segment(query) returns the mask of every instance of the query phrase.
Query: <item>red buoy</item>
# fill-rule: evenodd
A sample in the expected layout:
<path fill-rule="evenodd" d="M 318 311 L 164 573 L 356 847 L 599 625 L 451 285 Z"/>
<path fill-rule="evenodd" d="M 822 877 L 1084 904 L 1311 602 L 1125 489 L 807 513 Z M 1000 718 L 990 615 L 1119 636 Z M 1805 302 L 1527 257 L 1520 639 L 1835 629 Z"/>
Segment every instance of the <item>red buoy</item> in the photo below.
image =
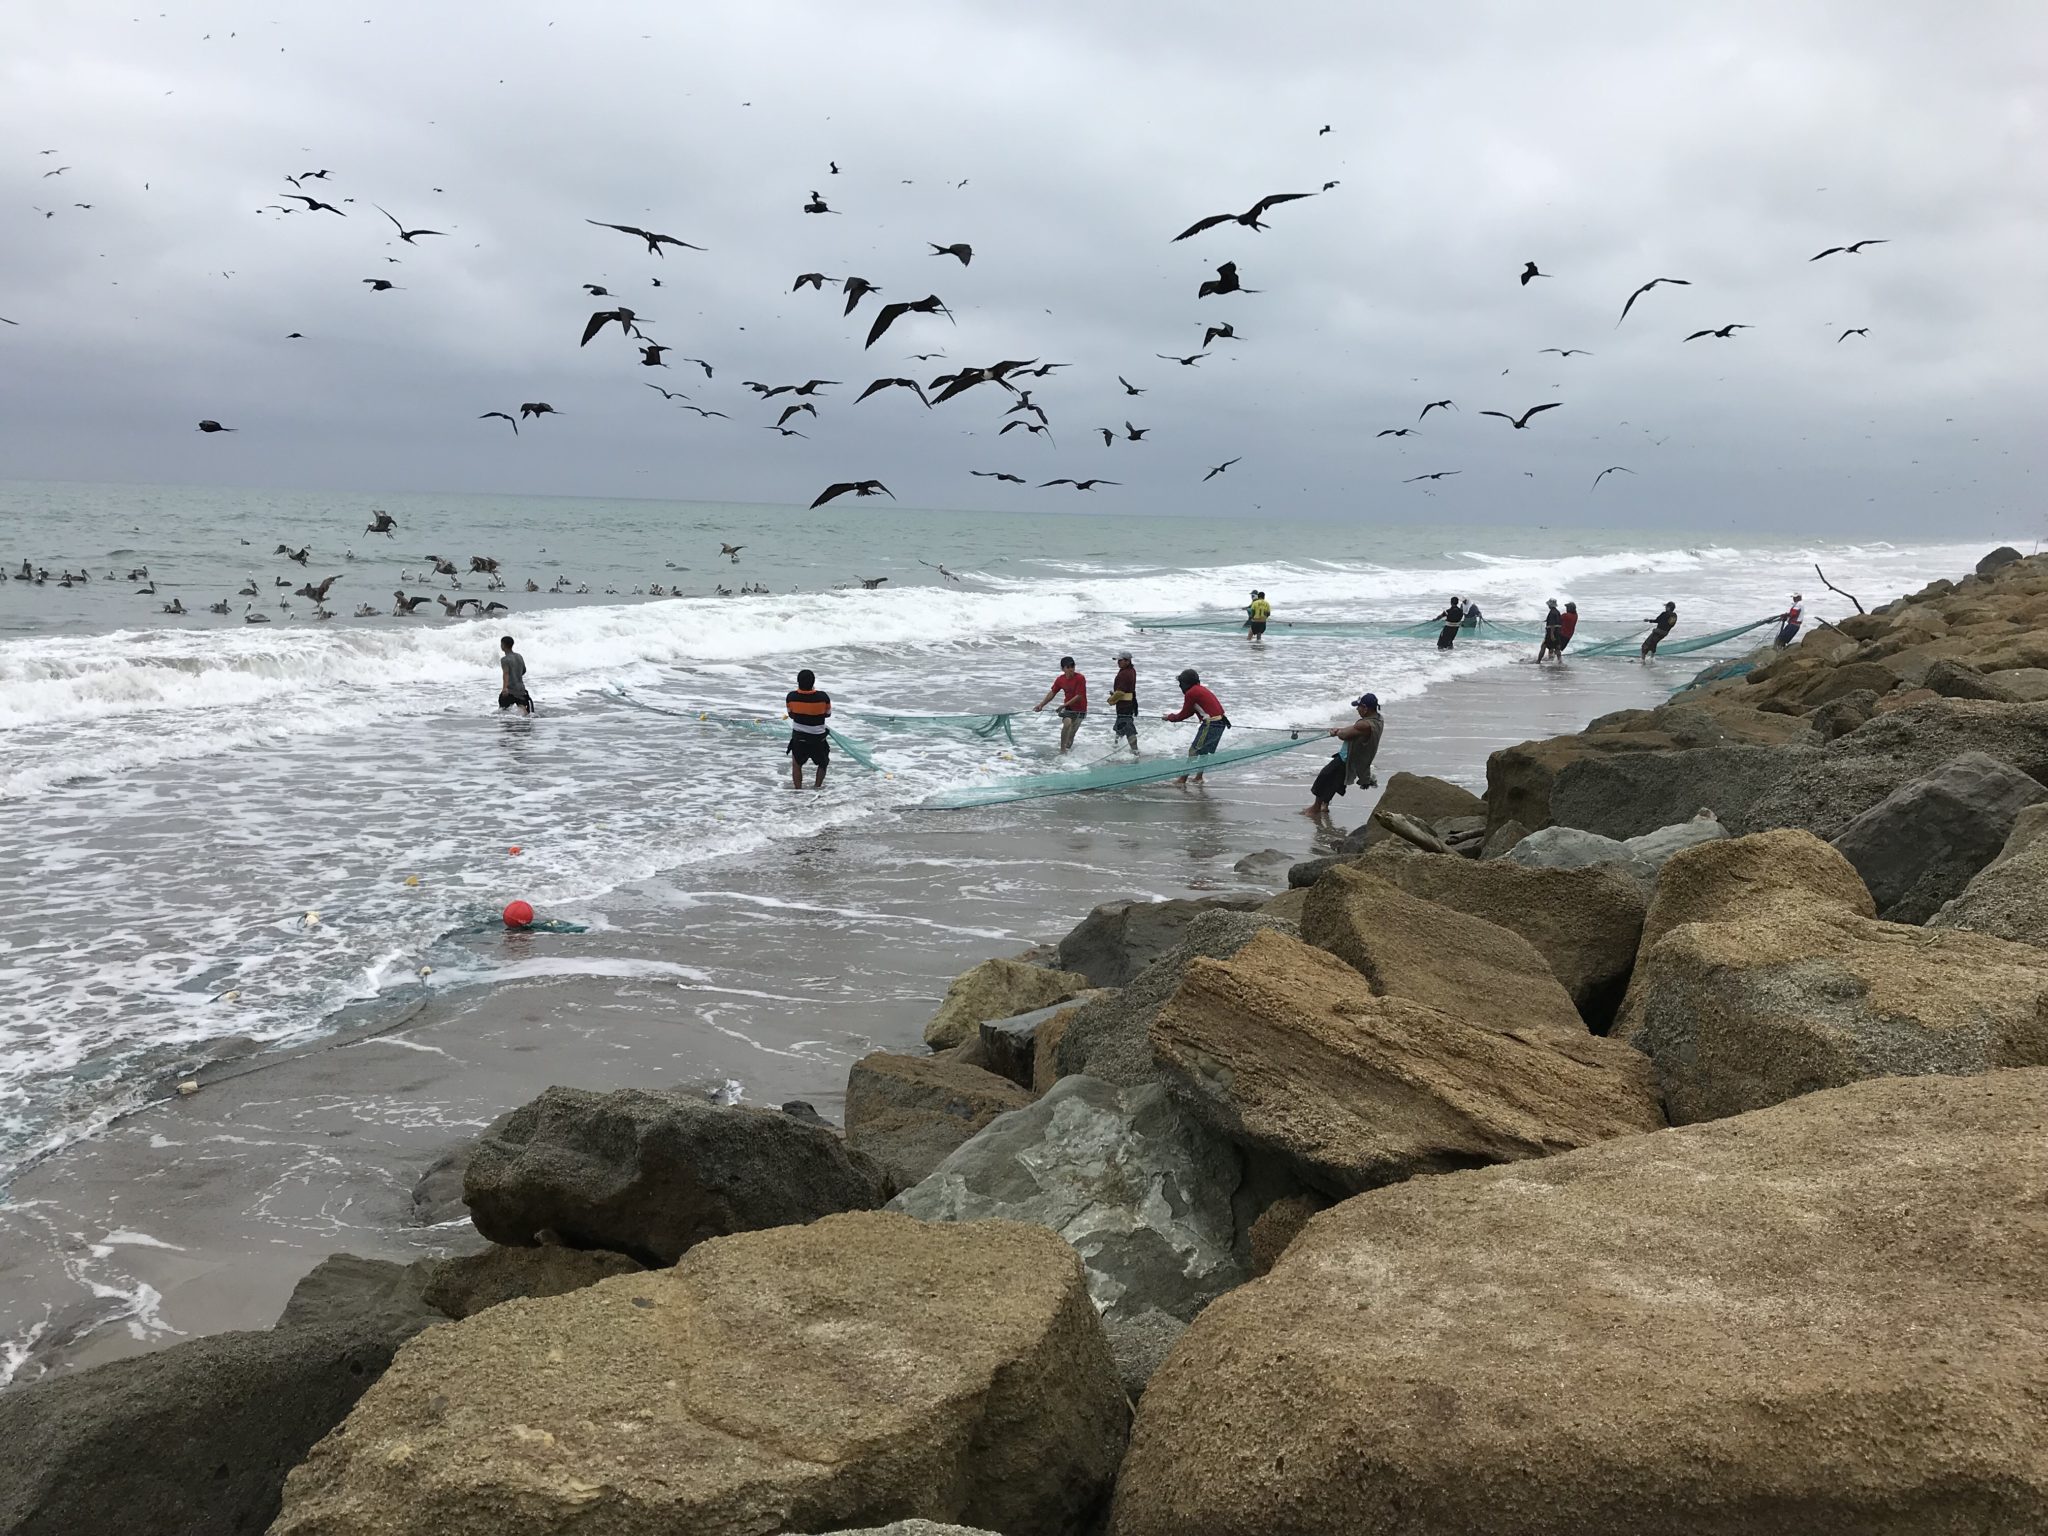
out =
<path fill-rule="evenodd" d="M 534 908 L 524 899 L 514 899 L 503 910 L 503 921 L 508 928 L 516 929 L 529 927 L 535 919 Z"/>

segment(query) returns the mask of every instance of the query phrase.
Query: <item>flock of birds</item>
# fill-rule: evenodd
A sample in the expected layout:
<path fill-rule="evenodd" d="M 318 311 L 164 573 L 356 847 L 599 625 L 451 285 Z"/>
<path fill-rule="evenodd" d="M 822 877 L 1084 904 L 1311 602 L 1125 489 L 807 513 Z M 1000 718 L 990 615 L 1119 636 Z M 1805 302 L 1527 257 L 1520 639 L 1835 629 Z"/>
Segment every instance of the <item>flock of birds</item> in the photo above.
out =
<path fill-rule="evenodd" d="M 1004 402 L 994 421 L 996 438 L 1038 439 L 1058 452 L 1053 415 L 1034 395 L 1072 365 L 1036 356 L 977 363 L 955 362 L 941 349 L 909 354 L 913 364 L 947 360 L 948 370 L 927 378 L 906 372 L 874 377 L 851 398 L 850 409 L 883 395 L 909 394 L 927 412 L 937 412 L 970 395 Z M 756 408 L 773 414 L 753 424 L 782 438 L 804 438 L 825 411 L 840 409 L 832 392 L 848 387 L 841 379 L 814 377 L 792 382 L 740 381 L 741 396 L 726 395 L 710 406 L 667 381 L 642 380 L 663 402 L 706 421 L 736 422 Z M 796 274 L 787 294 L 806 292 L 842 300 L 839 318 L 851 317 L 872 301 L 863 353 L 915 322 L 955 324 L 953 308 L 937 293 L 885 302 L 882 285 L 866 276 L 810 270 Z M 634 367 L 668 371 L 681 365 L 702 371 L 700 390 L 713 386 L 724 363 L 681 353 L 652 334 L 653 321 L 602 282 L 584 282 L 582 292 L 598 304 L 582 323 L 578 349 L 603 341 L 612 331 L 627 344 Z M 1314 190 L 1270 192 L 1243 210 L 1207 214 L 1169 237 L 1173 245 L 1222 231 L 1236 237 L 1269 231 L 1272 212 L 1330 194 L 1342 183 L 1328 179 Z M 348 219 L 356 199 L 329 189 L 334 173 L 323 166 L 283 178 L 295 188 L 257 211 L 270 215 Z M 970 469 L 968 474 L 1006 485 L 1089 492 L 1126 483 L 1102 474 L 1033 475 L 1005 467 Z M 591 227 L 625 236 L 647 257 L 666 262 L 666 251 L 703 252 L 707 247 L 668 233 L 634 224 L 586 218 Z M 1201 304 L 1262 293 L 1244 284 L 1236 259 L 1226 259 L 1195 286 L 1194 299 Z M 1202 346 L 1192 353 L 1157 352 L 1154 358 L 1182 369 L 1200 366 L 1219 343 L 1240 343 L 1235 321 L 1209 319 L 1204 313 Z M 893 489 L 876 475 L 833 480 L 808 505 L 814 510 L 844 498 L 896 497 Z M 481 411 L 477 421 L 502 421 L 512 433 L 564 413 L 543 399 Z M 1120 426 L 1093 425 L 1106 451 L 1148 451 L 1154 430 L 1125 417 Z M 424 240 L 449 238 L 450 230 L 412 226 L 375 201 L 369 203 L 408 255 Z M 1544 415 L 1564 408 L 1566 401 L 1549 399 L 1515 410 L 1488 407 L 1475 414 L 1501 420 L 1516 432 L 1532 430 Z M 977 252 L 968 240 L 924 241 L 923 259 L 952 263 L 948 271 L 971 271 Z M 1373 438 L 1402 440 L 1420 435 L 1433 412 L 1450 414 L 1462 408 L 1449 397 L 1424 402 L 1414 423 L 1379 428 Z M 1636 287 L 1620 306 L 1617 329 L 1661 287 L 1692 287 L 1689 278 L 1658 275 Z M 1743 321 L 1690 331 L 1681 341 L 1728 340 L 1755 327 Z M 1865 237 L 1819 251 L 1809 261 L 1859 254 L 1888 240 Z M 1400 483 L 1432 487 L 1464 472 L 1449 466 L 1407 476 Z M 452 602 L 440 599 L 446 614 L 490 613 L 502 605 L 466 598 Z M 841 212 L 814 188 L 800 206 L 805 214 L 833 217 Z M 1529 259 L 1513 277 L 1521 288 L 1557 277 Z M 1117 372 L 1115 382 L 1125 403 L 1144 398 L 1151 390 Z M 1538 352 L 1563 361 L 1595 355 L 1583 346 L 1547 346 Z M 1242 461 L 1241 453 L 1205 466 L 1198 483 L 1214 480 Z M 1589 492 L 1614 475 L 1636 473 L 1628 465 L 1612 464 L 1594 474 Z M 210 416 L 198 422 L 199 433 L 231 434 L 239 429 Z M 361 279 L 374 294 L 407 291 L 387 277 Z M 332 617 L 324 605 L 325 590 L 301 587 L 293 595 L 314 595 L 314 617 Z M 400 592 L 393 612 L 411 613 L 425 602 Z M 1836 344 L 1870 334 L 1868 325 L 1844 328 Z M 86 572 L 61 574 L 58 585 L 82 583 Z M 48 579 L 25 564 L 17 578 Z M 722 595 L 751 595 L 764 589 L 749 586 Z M 392 527 L 373 523 L 368 532 L 390 534 Z M 360 617 L 376 614 L 367 602 L 356 610 Z M 828 177 L 841 174 L 837 161 L 828 161 Z M 663 288 L 662 276 L 648 275 L 652 289 Z M 657 583 L 645 595 L 671 595 Z"/>

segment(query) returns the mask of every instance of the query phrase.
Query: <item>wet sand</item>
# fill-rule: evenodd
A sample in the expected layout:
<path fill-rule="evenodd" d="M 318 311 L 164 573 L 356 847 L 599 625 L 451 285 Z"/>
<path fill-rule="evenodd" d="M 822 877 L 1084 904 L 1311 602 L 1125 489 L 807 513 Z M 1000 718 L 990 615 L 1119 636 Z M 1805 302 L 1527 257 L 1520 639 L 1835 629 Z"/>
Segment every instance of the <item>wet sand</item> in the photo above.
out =
<path fill-rule="evenodd" d="M 408 1016 L 310 1047 L 259 1054 L 202 1073 L 197 1094 L 172 1096 L 21 1174 L 0 1206 L 0 1381 L 106 1360 L 216 1330 L 270 1325 L 300 1275 L 334 1251 L 404 1259 L 475 1243 L 465 1221 L 419 1225 L 411 1191 L 436 1158 L 548 1084 L 736 1087 L 750 1104 L 805 1098 L 837 1120 L 847 1066 L 870 1049 L 921 1050 L 921 1030 L 951 978 L 979 960 L 1060 936 L 1101 900 L 1270 888 L 1285 872 L 1250 881 L 1231 870 L 1239 858 L 1272 847 L 1299 859 L 1324 850 L 1300 810 L 1325 753 L 1313 746 L 1218 776 L 1202 795 L 1157 786 L 1116 795 L 1067 796 L 972 812 L 908 813 L 731 863 L 691 864 L 609 894 L 585 934 L 479 935 L 518 967 L 509 983 L 421 994 Z M 1656 704 L 1695 668 L 1588 662 L 1560 670 L 1517 667 L 1455 680 L 1392 707 L 1378 771 L 1432 773 L 1481 789 L 1487 752 L 1512 741 L 1569 731 L 1610 710 Z M 1363 821 L 1372 802 L 1355 791 L 1335 807 L 1340 829 Z"/>

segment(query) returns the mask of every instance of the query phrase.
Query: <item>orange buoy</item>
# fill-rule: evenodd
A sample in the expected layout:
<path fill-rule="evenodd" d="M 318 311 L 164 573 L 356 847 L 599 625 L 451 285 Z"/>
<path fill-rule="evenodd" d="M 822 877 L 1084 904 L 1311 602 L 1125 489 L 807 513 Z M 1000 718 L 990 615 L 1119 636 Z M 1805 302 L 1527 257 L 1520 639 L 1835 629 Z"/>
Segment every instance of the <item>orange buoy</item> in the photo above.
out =
<path fill-rule="evenodd" d="M 518 929 L 529 927 L 535 919 L 534 908 L 524 899 L 513 899 L 503 910 L 503 921 L 508 928 Z"/>

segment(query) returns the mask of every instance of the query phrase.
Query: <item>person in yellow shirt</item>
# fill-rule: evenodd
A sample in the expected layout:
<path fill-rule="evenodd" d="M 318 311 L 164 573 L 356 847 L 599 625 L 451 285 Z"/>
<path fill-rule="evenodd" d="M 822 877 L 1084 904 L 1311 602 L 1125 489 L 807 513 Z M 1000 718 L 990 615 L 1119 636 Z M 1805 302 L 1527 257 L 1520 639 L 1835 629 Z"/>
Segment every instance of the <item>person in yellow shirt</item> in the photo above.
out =
<path fill-rule="evenodd" d="M 1271 616 L 1271 606 L 1263 591 L 1255 589 L 1251 593 L 1252 600 L 1246 609 L 1245 626 L 1252 641 L 1257 642 L 1261 640 Z"/>

